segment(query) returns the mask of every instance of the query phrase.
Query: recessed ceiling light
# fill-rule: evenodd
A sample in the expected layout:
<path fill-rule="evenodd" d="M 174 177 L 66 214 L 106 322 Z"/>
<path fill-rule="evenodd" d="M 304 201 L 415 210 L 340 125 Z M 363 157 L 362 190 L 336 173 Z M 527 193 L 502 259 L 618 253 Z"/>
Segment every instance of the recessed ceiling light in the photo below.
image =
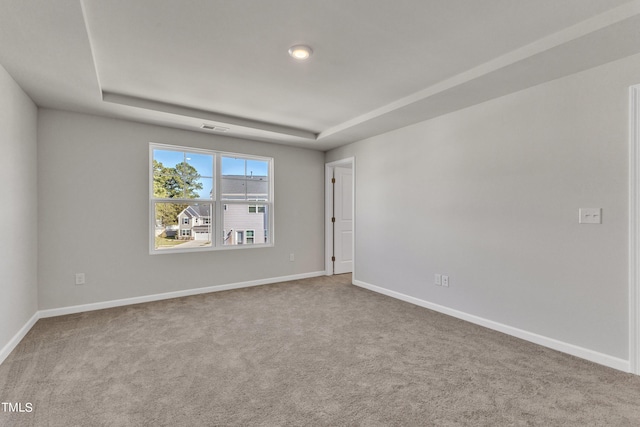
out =
<path fill-rule="evenodd" d="M 290 56 L 297 60 L 305 60 L 309 58 L 314 51 L 308 46 L 304 45 L 296 45 L 291 47 L 288 51 Z"/>

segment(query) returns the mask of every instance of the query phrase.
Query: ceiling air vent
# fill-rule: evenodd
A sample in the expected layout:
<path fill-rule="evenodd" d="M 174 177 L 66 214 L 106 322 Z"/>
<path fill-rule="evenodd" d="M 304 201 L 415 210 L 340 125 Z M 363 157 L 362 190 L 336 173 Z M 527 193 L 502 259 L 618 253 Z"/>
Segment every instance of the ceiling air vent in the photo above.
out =
<path fill-rule="evenodd" d="M 202 124 L 201 128 L 206 130 L 210 130 L 218 132 L 226 132 L 230 129 L 225 127 L 212 125 L 206 124 Z"/>

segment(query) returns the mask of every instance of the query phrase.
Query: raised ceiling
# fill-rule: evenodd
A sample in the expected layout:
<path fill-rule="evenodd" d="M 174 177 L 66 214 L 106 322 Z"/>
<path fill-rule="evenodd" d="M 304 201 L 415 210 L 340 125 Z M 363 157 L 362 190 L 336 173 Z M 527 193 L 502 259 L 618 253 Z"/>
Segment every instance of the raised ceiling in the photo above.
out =
<path fill-rule="evenodd" d="M 640 52 L 640 1 L 604 0 L 259 0 L 109 0 L 0 0 L 0 62 L 39 106 L 83 112 L 206 132 L 200 128 L 203 123 L 228 128 L 227 135 L 325 150 L 449 112 Z M 301 43 L 313 46 L 314 53 L 308 62 L 297 62 L 287 55 L 288 47 Z"/>

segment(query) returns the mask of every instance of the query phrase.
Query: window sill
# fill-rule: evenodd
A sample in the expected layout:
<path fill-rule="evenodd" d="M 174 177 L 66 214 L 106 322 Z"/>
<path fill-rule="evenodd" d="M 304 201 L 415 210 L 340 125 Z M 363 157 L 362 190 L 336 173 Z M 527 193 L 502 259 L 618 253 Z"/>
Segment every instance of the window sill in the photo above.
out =
<path fill-rule="evenodd" d="M 270 248 L 276 246 L 272 243 L 270 244 L 254 244 L 234 245 L 222 246 L 214 247 L 216 246 L 209 247 L 193 248 L 175 249 L 171 248 L 158 250 L 154 249 L 150 249 L 150 255 L 178 254 L 181 253 L 207 252 L 214 251 L 242 250 L 264 248 Z"/>

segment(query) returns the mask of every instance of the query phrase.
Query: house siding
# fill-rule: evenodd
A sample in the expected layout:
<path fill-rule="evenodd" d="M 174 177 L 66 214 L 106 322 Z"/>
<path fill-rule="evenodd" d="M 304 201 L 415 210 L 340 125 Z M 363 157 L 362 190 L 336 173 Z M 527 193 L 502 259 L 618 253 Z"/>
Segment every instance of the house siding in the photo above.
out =
<path fill-rule="evenodd" d="M 231 231 L 239 231 L 254 230 L 254 244 L 265 244 L 264 231 L 268 226 L 268 220 L 267 213 L 249 213 L 248 208 L 249 205 L 241 204 L 227 204 L 223 219 L 225 235 Z M 237 244 L 235 233 L 232 233 L 230 239 L 225 241 L 225 244 Z M 268 211 L 266 204 L 264 208 Z"/>

